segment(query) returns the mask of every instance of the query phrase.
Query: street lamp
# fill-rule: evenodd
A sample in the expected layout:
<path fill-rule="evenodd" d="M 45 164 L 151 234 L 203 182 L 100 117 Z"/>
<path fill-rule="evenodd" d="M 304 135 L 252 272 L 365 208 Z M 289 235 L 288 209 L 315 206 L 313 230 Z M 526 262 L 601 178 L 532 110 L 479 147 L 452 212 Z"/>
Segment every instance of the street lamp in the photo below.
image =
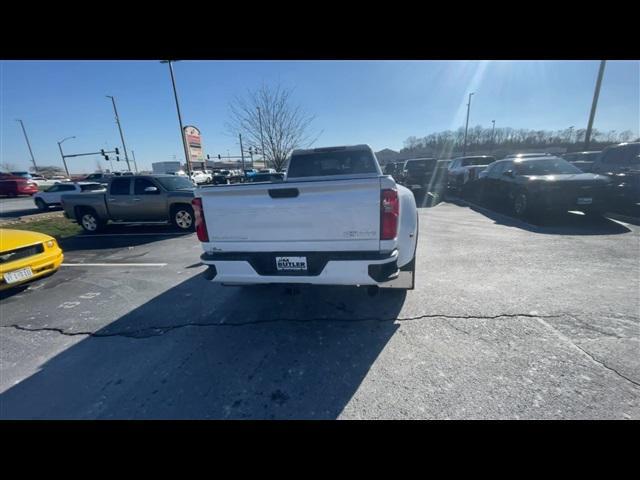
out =
<path fill-rule="evenodd" d="M 585 139 L 584 150 L 588 151 L 590 142 L 593 123 L 595 116 L 601 86 L 605 68 L 606 60 L 602 60 L 600 63 L 592 104 L 586 133 L 585 134 Z"/>
<path fill-rule="evenodd" d="M 30 144 L 24 125 L 22 120 L 18 119 L 15 120 L 20 123 L 22 128 L 23 132 L 31 157 L 34 167 L 34 171 L 37 175 L 37 167 L 33 153 Z"/>
<path fill-rule="evenodd" d="M 65 157 L 62 150 L 61 145 L 63 142 L 69 139 L 73 139 L 77 138 L 74 136 L 70 136 L 72 137 L 67 137 L 62 140 L 57 142 L 60 150 L 60 152 L 65 170 L 68 177 L 70 177 L 70 174 L 66 164 Z"/>
<path fill-rule="evenodd" d="M 466 154 L 467 138 L 468 125 L 469 119 L 470 106 L 471 102 L 471 96 L 476 92 L 473 92 L 469 94 L 469 98 L 467 106 L 467 113 L 465 131 L 464 141 L 463 150 L 463 156 L 467 155 Z"/>
<path fill-rule="evenodd" d="M 189 153 L 184 133 L 183 125 L 181 115 L 176 88 L 174 74 L 172 64 L 176 60 L 163 60 L 159 63 L 167 63 L 169 67 L 172 83 L 175 100 L 177 111 L 181 136 L 183 144 L 187 169 L 187 175 L 191 176 L 191 169 Z"/>

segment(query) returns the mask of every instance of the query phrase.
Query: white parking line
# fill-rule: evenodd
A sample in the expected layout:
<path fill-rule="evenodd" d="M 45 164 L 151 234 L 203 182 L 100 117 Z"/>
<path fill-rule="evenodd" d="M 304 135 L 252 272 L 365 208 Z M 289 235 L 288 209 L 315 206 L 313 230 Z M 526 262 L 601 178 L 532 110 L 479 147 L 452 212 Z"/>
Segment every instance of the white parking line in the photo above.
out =
<path fill-rule="evenodd" d="M 619 224 L 625 227 L 630 227 L 630 224 L 620 221 L 610 217 L 605 217 L 609 220 Z"/>
<path fill-rule="evenodd" d="M 162 267 L 167 265 L 167 263 L 63 263 L 62 266 L 71 267 L 109 267 L 113 266 L 130 267 Z"/>

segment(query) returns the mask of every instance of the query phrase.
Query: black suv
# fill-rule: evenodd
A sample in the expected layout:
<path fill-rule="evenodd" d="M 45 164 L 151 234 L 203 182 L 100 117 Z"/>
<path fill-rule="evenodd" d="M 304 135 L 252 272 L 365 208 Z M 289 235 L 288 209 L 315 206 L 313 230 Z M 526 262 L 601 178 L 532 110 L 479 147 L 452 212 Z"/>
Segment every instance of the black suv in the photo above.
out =
<path fill-rule="evenodd" d="M 561 156 L 564 159 L 581 170 L 586 173 L 590 173 L 592 169 L 594 163 L 600 155 L 602 153 L 599 151 L 585 151 L 583 152 L 578 152 L 566 153 Z"/>
<path fill-rule="evenodd" d="M 434 175 L 436 169 L 437 161 L 435 158 L 421 158 L 417 159 L 411 159 L 406 161 L 402 174 L 402 178 L 401 182 L 408 188 L 412 190 L 422 190 L 426 192 Z"/>
<path fill-rule="evenodd" d="M 640 142 L 625 143 L 605 148 L 592 166 L 592 172 L 609 177 L 611 180 L 609 194 L 610 207 L 615 210 L 620 210 L 635 216 L 640 216 Z"/>

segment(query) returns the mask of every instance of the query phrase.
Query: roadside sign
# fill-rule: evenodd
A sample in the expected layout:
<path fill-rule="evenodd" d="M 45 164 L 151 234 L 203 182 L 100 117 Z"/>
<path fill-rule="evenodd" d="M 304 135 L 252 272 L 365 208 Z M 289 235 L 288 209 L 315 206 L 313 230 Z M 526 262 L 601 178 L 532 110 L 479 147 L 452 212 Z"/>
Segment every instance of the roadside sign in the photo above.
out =
<path fill-rule="evenodd" d="M 186 141 L 189 151 L 190 161 L 200 162 L 204 162 L 204 158 L 202 148 L 201 135 L 199 129 L 193 126 L 184 126 L 184 133 Z"/>

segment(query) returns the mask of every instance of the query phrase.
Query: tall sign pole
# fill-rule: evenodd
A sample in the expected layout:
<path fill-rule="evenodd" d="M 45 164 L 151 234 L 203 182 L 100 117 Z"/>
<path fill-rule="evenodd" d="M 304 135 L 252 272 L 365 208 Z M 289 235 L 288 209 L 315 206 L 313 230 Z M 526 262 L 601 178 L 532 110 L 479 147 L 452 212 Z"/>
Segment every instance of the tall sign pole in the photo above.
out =
<path fill-rule="evenodd" d="M 187 169 L 187 175 L 191 177 L 191 167 L 189 151 L 187 145 L 181 115 L 175 82 L 174 74 L 172 66 L 172 60 L 167 60 L 160 63 L 168 63 L 171 77 L 174 95 L 177 111 L 179 123 L 180 130 L 180 134 L 182 139 L 185 157 Z"/>
<path fill-rule="evenodd" d="M 21 125 L 23 132 L 31 157 L 34 167 L 34 172 L 37 173 L 37 166 L 35 160 L 26 131 L 22 120 L 17 119 L 16 121 L 18 121 Z"/>
<path fill-rule="evenodd" d="M 593 121 L 594 121 L 597 104 L 604 72 L 606 60 L 602 60 L 600 64 L 596 85 L 594 93 L 590 115 L 586 133 L 585 138 L 585 143 L 584 150 L 587 151 L 588 150 L 591 136 Z"/>
<path fill-rule="evenodd" d="M 126 161 L 128 169 L 128 171 L 131 171 L 127 151 L 123 134 L 116 106 L 115 100 L 113 96 L 106 95 L 107 98 L 110 98 L 113 104 L 114 111 L 116 120 L 121 138 Z"/>

